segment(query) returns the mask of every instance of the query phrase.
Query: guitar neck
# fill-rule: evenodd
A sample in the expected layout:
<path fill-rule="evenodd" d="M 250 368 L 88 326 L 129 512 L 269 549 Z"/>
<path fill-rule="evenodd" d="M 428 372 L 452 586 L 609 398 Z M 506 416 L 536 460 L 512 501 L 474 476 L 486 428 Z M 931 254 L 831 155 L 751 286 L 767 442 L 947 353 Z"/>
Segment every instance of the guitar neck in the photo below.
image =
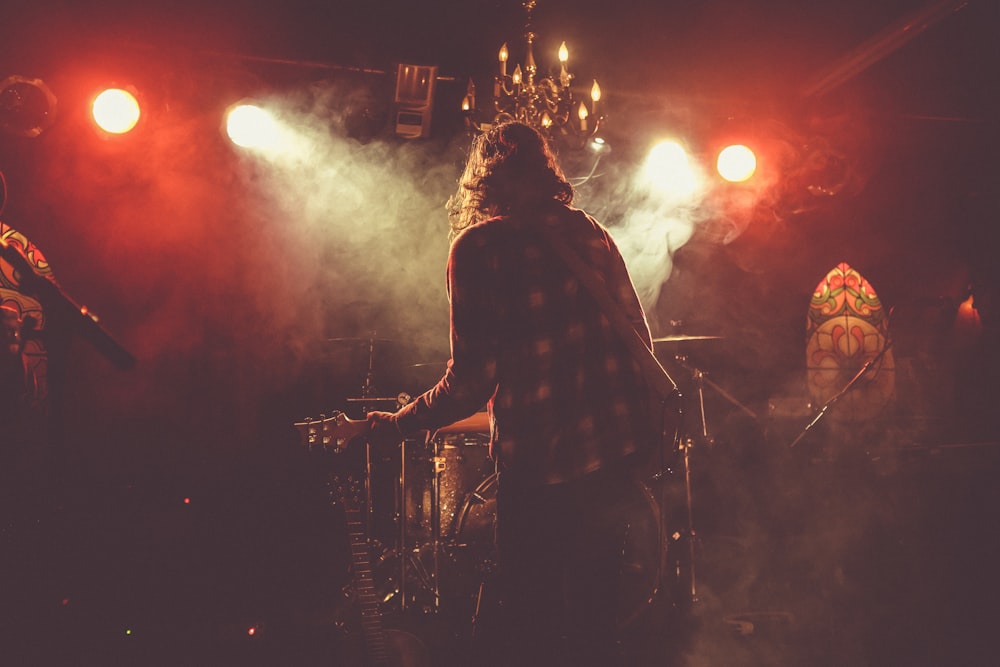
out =
<path fill-rule="evenodd" d="M 390 667 L 390 654 L 377 597 L 371 562 L 371 549 L 365 526 L 365 518 L 361 509 L 357 504 L 345 498 L 341 498 L 346 520 L 354 582 L 358 601 L 367 662 L 370 667 Z"/>

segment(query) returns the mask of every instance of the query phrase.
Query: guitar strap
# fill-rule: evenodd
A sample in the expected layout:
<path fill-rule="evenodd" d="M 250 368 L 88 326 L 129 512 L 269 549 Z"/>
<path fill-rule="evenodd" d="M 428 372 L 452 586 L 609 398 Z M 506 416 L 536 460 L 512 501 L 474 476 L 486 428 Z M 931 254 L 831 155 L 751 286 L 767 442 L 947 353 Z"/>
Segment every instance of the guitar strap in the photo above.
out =
<path fill-rule="evenodd" d="M 650 394 L 650 410 L 656 414 L 650 415 L 659 426 L 657 430 L 662 442 L 666 436 L 667 422 L 663 417 L 667 404 L 681 397 L 677 385 L 646 345 L 644 339 L 634 327 L 622 308 L 611 295 L 605 283 L 597 278 L 593 270 L 554 228 L 544 220 L 539 220 L 536 226 L 550 246 L 591 294 L 621 339 L 640 366 Z"/>

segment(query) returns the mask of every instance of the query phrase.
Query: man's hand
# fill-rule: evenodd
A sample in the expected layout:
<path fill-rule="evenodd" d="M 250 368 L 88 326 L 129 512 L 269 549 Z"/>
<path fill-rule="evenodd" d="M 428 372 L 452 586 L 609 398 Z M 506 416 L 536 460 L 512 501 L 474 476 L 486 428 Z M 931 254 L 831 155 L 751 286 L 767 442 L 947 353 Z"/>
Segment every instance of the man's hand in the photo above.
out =
<path fill-rule="evenodd" d="M 394 414 L 390 412 L 380 411 L 372 411 L 367 414 L 367 420 L 369 428 L 368 438 L 372 445 L 387 445 L 396 444 L 403 440 L 403 436 L 398 429 L 395 422 Z"/>

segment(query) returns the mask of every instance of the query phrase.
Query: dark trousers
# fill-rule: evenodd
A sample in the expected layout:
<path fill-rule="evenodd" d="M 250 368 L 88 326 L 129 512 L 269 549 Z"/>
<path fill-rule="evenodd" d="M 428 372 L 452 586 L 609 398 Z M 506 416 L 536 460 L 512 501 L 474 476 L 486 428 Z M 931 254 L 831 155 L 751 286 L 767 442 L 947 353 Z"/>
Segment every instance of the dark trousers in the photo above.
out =
<path fill-rule="evenodd" d="M 586 667 L 590 665 L 608 667 L 619 664 L 618 634 L 619 588 L 622 574 L 623 552 L 630 519 L 638 510 L 630 474 L 624 468 L 594 473 L 581 480 L 558 485 L 536 486 L 522 484 L 507 473 L 500 473 L 497 496 L 497 570 L 493 589 L 498 603 L 492 623 L 484 619 L 484 637 L 490 662 L 504 667 L 530 665 Z"/>

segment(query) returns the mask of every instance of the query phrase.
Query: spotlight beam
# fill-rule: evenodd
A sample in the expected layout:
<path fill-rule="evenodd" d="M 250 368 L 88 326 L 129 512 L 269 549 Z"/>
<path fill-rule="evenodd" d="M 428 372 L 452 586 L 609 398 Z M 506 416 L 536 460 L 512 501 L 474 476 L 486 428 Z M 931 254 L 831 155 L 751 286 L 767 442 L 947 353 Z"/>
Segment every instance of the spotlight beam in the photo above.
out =
<path fill-rule="evenodd" d="M 970 0 L 935 0 L 887 27 L 871 38 L 816 75 L 802 87 L 801 94 L 805 97 L 821 96 L 830 92 L 898 49 L 930 28 L 966 7 Z"/>

